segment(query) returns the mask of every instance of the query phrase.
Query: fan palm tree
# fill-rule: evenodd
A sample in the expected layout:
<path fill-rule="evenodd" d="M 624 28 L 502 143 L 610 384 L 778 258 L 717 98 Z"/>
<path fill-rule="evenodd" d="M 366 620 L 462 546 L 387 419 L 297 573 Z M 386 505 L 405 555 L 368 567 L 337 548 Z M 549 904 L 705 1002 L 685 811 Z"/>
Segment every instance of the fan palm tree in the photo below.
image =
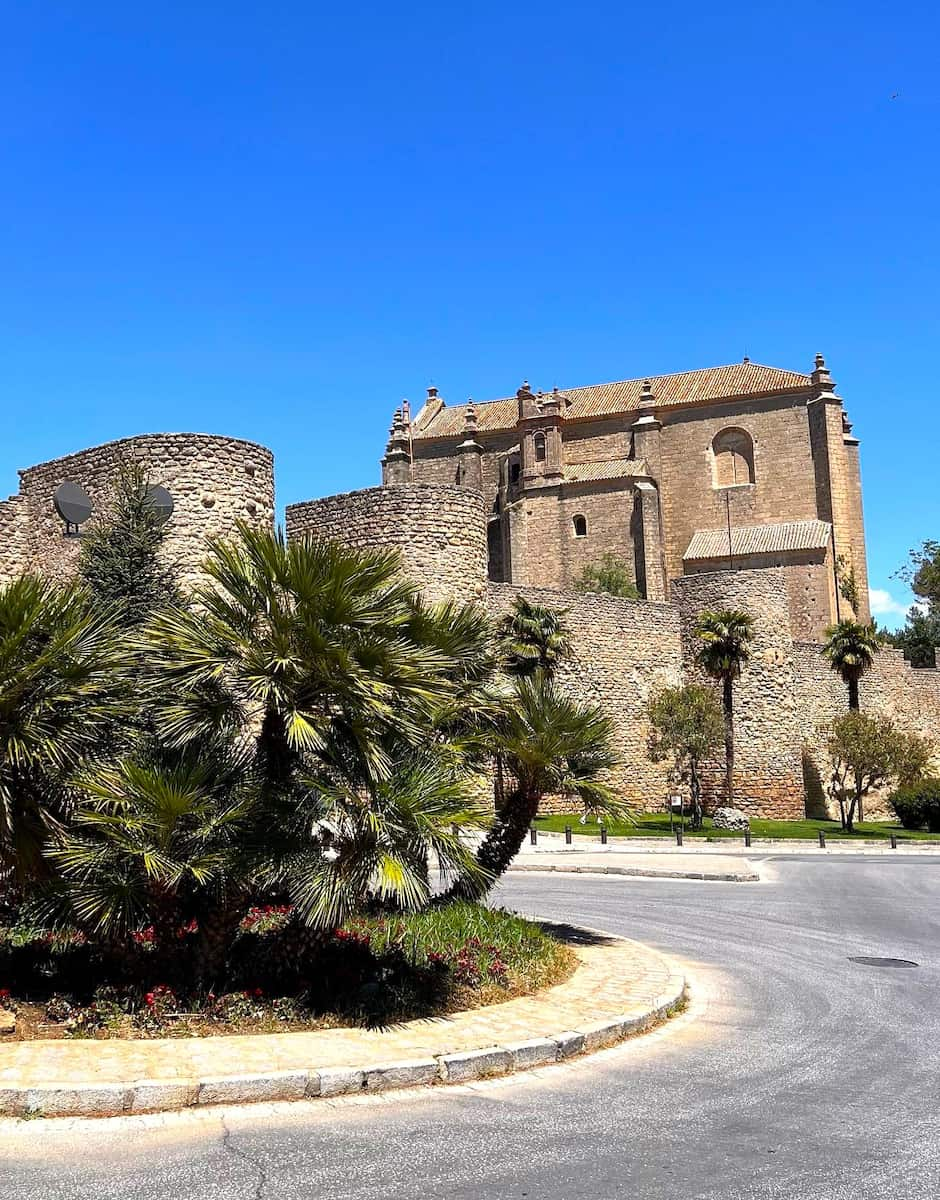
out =
<path fill-rule="evenodd" d="M 822 652 L 833 669 L 848 687 L 849 711 L 859 711 L 859 680 L 873 665 L 875 654 L 880 650 L 880 643 L 874 627 L 851 620 L 843 620 L 825 630 L 826 639 Z"/>
<path fill-rule="evenodd" d="M 504 668 L 510 675 L 527 676 L 539 670 L 547 677 L 553 676 L 561 662 L 571 655 L 570 634 L 564 619 L 564 611 L 532 603 L 522 596 L 517 596 L 511 613 L 507 614 L 500 624 L 500 637 Z"/>
<path fill-rule="evenodd" d="M 148 637 L 156 662 L 155 685 L 166 700 L 157 719 L 161 733 L 177 746 L 216 733 L 254 734 L 263 786 L 272 791 L 289 786 L 309 756 L 326 763 L 356 757 L 364 780 L 387 779 L 392 766 L 385 749 L 390 741 L 416 745 L 427 737 L 437 705 L 451 698 L 470 668 L 482 626 L 459 606 L 426 607 L 418 601 L 414 587 L 401 578 L 397 553 L 354 550 L 330 541 L 285 542 L 284 536 L 240 525 L 237 540 L 213 540 L 205 568 L 209 581 L 196 589 L 193 606 L 156 615 Z"/>
<path fill-rule="evenodd" d="M 491 881 L 460 834 L 485 827 L 488 818 L 469 801 L 467 777 L 436 753 L 406 749 L 388 777 L 364 787 L 357 780 L 317 778 L 307 781 L 308 792 L 285 833 L 294 849 L 272 866 L 266 880 L 270 885 L 285 889 L 304 923 L 316 929 L 331 929 L 371 902 L 407 911 L 423 907 L 430 900 L 429 855 L 433 855 L 444 879 L 469 879 L 482 891 Z"/>
<path fill-rule="evenodd" d="M 82 773 L 76 780 L 80 796 L 68 825 L 58 831 L 47 854 L 57 876 L 35 908 L 47 924 L 69 924 L 105 946 L 131 946 L 130 935 L 144 927 L 151 928 L 155 953 L 163 970 L 196 985 L 219 981 L 226 953 L 256 888 L 249 861 L 254 838 L 262 825 L 248 757 L 221 743 L 205 743 L 175 752 L 158 746 L 145 761 L 125 760 Z M 188 947 L 180 947 L 181 931 L 188 928 L 193 936 Z"/>
<path fill-rule="evenodd" d="M 709 675 L 721 683 L 725 738 L 725 767 L 727 804 L 733 804 L 734 738 L 733 701 L 733 687 L 749 657 L 749 643 L 753 633 L 754 621 L 750 614 L 741 610 L 728 609 L 701 612 L 695 626 L 695 634 L 701 643 L 697 656 L 698 663 Z"/>
<path fill-rule="evenodd" d="M 73 585 L 63 587 L 25 575 L 0 587 L 0 874 L 10 871 L 22 881 L 43 871 L 41 851 L 48 835 L 69 812 L 71 777 L 79 767 L 104 755 L 114 723 L 126 714 L 127 696 L 122 683 L 129 656 L 109 610 L 93 608 L 85 591 Z"/>
<path fill-rule="evenodd" d="M 511 781 L 502 807 L 477 851 L 477 862 L 483 873 L 482 878 L 462 877 L 447 893 L 473 899 L 485 893 L 492 882 L 505 872 L 518 851 L 546 793 L 579 797 L 587 812 L 620 812 L 612 790 L 601 778 L 618 763 L 612 747 L 612 721 L 597 708 L 583 705 L 563 694 L 551 679 L 538 672 L 515 680 L 490 737 L 490 746 L 501 753 L 506 771 Z"/>

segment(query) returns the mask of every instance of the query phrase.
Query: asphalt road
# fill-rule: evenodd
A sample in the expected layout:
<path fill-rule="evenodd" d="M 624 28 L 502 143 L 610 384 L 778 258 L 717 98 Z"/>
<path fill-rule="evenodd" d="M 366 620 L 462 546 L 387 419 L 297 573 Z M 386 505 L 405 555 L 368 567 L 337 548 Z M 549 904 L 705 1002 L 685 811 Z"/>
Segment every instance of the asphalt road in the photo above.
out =
<path fill-rule="evenodd" d="M 279 1106 L 275 1116 L 242 1111 L 108 1122 L 27 1122 L 0 1133 L 1 1200 L 270 1200 L 450 1197 L 454 1200 L 645 1198 L 931 1198 L 940 1197 L 940 859 L 827 859 L 770 861 L 771 881 L 756 885 L 527 875 L 508 879 L 500 897 L 510 907 L 640 938 L 687 962 L 696 985 L 692 1010 L 662 1031 L 590 1059 L 475 1089 L 441 1090 L 336 1106 Z M 849 956 L 886 956 L 914 960 L 918 968 L 895 969 L 854 964 Z"/>

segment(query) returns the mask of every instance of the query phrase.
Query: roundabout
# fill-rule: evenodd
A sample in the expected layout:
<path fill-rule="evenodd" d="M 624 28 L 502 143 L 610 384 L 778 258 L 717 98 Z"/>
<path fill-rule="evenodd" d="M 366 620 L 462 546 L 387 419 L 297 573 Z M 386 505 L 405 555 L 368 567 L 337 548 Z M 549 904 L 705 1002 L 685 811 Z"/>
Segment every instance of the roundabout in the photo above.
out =
<path fill-rule="evenodd" d="M 458 1196 L 462 1199 L 691 1196 L 699 1198 L 866 1197 L 934 1198 L 940 1181 L 940 1152 L 934 1135 L 940 1013 L 937 1006 L 940 861 L 932 859 L 829 858 L 811 861 L 793 855 L 759 864 L 765 883 L 743 888 L 731 883 L 526 874 L 507 878 L 497 900 L 524 913 L 589 926 L 639 940 L 680 961 L 695 982 L 691 1010 L 655 1032 L 592 1056 L 499 1080 L 381 1095 L 95 1121 L 6 1121 L 1 1141 L 4 1200 L 89 1200 L 258 1198 Z M 904 970 L 859 964 L 854 958 L 903 958 L 919 966 Z"/>

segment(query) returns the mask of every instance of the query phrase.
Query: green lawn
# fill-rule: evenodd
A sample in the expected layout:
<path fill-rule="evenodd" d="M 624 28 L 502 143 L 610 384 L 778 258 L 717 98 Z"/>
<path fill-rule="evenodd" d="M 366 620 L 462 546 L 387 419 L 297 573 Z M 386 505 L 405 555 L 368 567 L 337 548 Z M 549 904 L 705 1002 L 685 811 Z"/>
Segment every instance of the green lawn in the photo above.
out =
<path fill-rule="evenodd" d="M 894 833 L 899 840 L 930 840 L 940 843 L 940 835 L 903 829 L 899 824 L 891 822 L 867 822 L 857 825 L 853 834 L 844 834 L 836 821 L 808 819 L 791 821 L 751 819 L 751 831 L 753 838 L 817 839 L 819 829 L 834 840 L 858 840 L 887 839 Z M 670 820 L 667 813 L 639 814 L 636 824 L 613 821 L 608 826 L 608 835 L 621 837 L 670 836 Z M 581 826 L 579 812 L 538 817 L 535 824 L 540 831 L 563 832 L 566 825 L 570 825 L 575 836 L 599 837 L 599 827 L 594 821 Z M 685 833 L 687 837 L 742 838 L 741 834 L 713 829 L 710 818 L 705 818 L 704 829 L 698 833 L 689 829 L 687 816 Z"/>

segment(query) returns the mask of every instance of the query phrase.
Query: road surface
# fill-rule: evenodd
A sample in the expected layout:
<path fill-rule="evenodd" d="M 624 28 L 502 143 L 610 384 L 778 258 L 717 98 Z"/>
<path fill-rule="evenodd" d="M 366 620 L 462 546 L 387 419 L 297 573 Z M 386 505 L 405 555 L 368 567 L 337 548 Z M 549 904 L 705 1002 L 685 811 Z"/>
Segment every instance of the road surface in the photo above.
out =
<path fill-rule="evenodd" d="M 788 858 L 762 864 L 768 881 L 757 884 L 524 875 L 507 878 L 499 899 L 512 908 L 639 938 L 686 962 L 695 984 L 692 1010 L 662 1030 L 596 1057 L 471 1089 L 445 1089 L 329 1105 L 321 1103 L 106 1122 L 21 1122 L 0 1131 L 0 1199 L 7 1200 L 383 1200 L 434 1197 L 470 1200 L 690 1197 L 729 1200 L 930 1198 L 940 1197 L 940 859 Z M 920 964 L 907 969 L 850 962 L 857 956 L 901 958 Z"/>

